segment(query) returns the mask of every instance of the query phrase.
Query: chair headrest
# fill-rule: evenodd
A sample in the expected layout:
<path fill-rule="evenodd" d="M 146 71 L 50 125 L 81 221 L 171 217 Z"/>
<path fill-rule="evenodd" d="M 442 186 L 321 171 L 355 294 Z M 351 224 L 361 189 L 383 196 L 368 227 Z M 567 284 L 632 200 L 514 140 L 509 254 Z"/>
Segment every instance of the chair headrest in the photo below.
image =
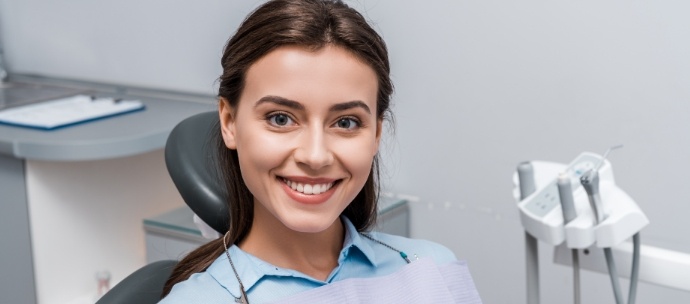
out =
<path fill-rule="evenodd" d="M 215 149 L 217 143 L 211 142 L 212 135 L 220 129 L 218 111 L 213 111 L 194 115 L 180 122 L 171 132 L 167 140 L 165 148 L 165 160 L 168 171 L 174 183 L 186 204 L 205 222 L 219 233 L 224 234 L 229 228 L 229 213 L 227 205 L 227 194 L 217 170 L 216 154 Z"/>

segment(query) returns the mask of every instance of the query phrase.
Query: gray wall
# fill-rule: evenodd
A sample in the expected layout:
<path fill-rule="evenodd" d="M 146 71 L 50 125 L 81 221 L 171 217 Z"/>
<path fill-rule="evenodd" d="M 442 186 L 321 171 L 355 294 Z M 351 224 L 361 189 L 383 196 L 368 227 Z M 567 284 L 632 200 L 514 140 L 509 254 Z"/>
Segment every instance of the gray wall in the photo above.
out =
<path fill-rule="evenodd" d="M 534 159 L 568 162 L 582 151 L 602 152 L 612 144 L 623 143 L 627 147 L 610 155 L 618 184 L 637 200 L 652 222 L 642 233 L 643 243 L 690 253 L 689 224 L 684 216 L 690 213 L 690 189 L 686 172 L 690 171 L 688 134 L 690 106 L 690 2 L 662 0 L 652 1 L 428 1 L 362 0 L 351 3 L 373 21 L 389 45 L 396 88 L 395 111 L 397 122 L 394 136 L 387 137 L 383 152 L 386 161 L 387 191 L 420 197 L 413 205 L 413 235 L 438 241 L 453 249 L 457 256 L 468 260 L 485 303 L 524 303 L 523 236 L 512 195 L 511 174 L 518 161 Z M 0 0 L 0 28 L 9 69 L 19 72 L 213 94 L 223 44 L 257 1 L 178 1 Z M 570 269 L 552 264 L 547 254 L 542 254 L 543 303 L 562 303 L 571 295 Z M 584 272 L 584 303 L 605 303 L 613 300 L 606 276 Z M 641 284 L 639 302 L 690 303 L 690 293 Z"/>

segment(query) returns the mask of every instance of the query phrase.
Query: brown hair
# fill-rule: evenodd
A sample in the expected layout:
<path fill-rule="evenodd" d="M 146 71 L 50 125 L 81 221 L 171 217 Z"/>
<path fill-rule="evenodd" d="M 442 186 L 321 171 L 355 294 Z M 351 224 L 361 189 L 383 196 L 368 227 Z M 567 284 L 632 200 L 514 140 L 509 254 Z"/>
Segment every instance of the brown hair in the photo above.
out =
<path fill-rule="evenodd" d="M 369 25 L 361 14 L 340 1 L 312 0 L 272 0 L 260 6 L 244 20 L 235 34 L 228 42 L 221 60 L 223 72 L 219 79 L 219 96 L 229 102 L 231 108 L 236 109 L 244 86 L 246 72 L 253 63 L 276 48 L 289 45 L 297 45 L 317 50 L 327 45 L 335 45 L 346 49 L 371 67 L 378 76 L 377 115 L 380 120 L 388 118 L 390 98 L 393 88 L 389 75 L 390 71 L 387 49 L 383 40 Z M 230 218 L 228 240 L 231 244 L 237 243 L 245 237 L 251 227 L 253 218 L 253 196 L 242 180 L 237 151 L 228 149 L 223 142 L 219 126 L 214 137 L 217 147 L 216 155 L 221 175 L 227 189 Z M 360 232 L 368 229 L 376 222 L 379 172 L 378 154 L 373 161 L 371 172 L 362 190 L 343 212 Z M 205 271 L 224 250 L 222 237 L 204 245 L 189 254 L 177 264 L 165 286 L 163 296 L 167 295 L 174 284 L 185 280 L 195 273 Z"/>

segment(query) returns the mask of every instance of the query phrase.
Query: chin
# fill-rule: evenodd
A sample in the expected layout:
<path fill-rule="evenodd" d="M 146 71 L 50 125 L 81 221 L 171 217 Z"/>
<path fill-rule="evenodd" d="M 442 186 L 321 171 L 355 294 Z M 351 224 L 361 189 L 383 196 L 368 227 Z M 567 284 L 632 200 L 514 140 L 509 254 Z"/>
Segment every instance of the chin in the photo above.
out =
<path fill-rule="evenodd" d="M 294 231 L 304 233 L 319 233 L 325 231 L 331 227 L 332 227 L 335 221 L 339 220 L 339 216 L 335 216 L 332 220 L 327 220 L 327 216 L 323 215 L 313 215 L 315 216 L 300 218 L 300 219 L 293 217 L 286 219 L 282 219 L 281 222 L 288 228 Z"/>

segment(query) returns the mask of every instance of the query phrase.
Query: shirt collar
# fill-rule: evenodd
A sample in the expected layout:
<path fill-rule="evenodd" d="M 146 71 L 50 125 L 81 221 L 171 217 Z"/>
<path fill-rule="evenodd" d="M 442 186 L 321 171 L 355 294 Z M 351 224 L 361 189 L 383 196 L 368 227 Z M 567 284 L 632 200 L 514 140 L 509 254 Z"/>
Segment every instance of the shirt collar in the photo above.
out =
<path fill-rule="evenodd" d="M 366 258 L 368 262 L 372 264 L 373 266 L 377 266 L 375 251 L 371 246 L 371 242 L 364 238 L 357 230 L 350 220 L 346 216 L 341 216 L 342 223 L 345 228 L 345 236 L 344 241 L 343 248 L 341 252 L 341 259 L 347 256 L 349 253 L 350 248 L 355 248 L 359 250 Z"/>
<path fill-rule="evenodd" d="M 232 258 L 233 263 L 241 279 L 246 292 L 247 292 L 265 275 L 272 275 L 285 276 L 290 275 L 287 271 L 279 269 L 242 250 L 234 244 L 229 249 L 229 253 Z M 239 282 L 234 273 L 228 260 L 227 254 L 224 253 L 217 258 L 207 270 L 208 273 L 222 286 L 231 293 L 234 298 L 239 298 L 241 294 L 240 289 Z"/>
<path fill-rule="evenodd" d="M 295 273 L 286 269 L 281 269 L 262 260 L 244 251 L 234 244 L 229 249 L 229 253 L 232 258 L 233 263 L 241 279 L 246 292 L 248 292 L 264 275 L 283 276 L 295 276 Z M 353 249 L 359 250 L 370 264 L 376 267 L 375 251 L 371 246 L 371 242 L 362 237 L 350 220 L 344 216 L 340 216 L 345 230 L 345 235 L 342 249 L 339 256 L 339 265 L 336 267 L 341 267 Z M 227 255 L 224 253 L 216 259 L 206 271 L 235 298 L 239 298 L 241 293 L 238 281 L 230 265 Z"/>

